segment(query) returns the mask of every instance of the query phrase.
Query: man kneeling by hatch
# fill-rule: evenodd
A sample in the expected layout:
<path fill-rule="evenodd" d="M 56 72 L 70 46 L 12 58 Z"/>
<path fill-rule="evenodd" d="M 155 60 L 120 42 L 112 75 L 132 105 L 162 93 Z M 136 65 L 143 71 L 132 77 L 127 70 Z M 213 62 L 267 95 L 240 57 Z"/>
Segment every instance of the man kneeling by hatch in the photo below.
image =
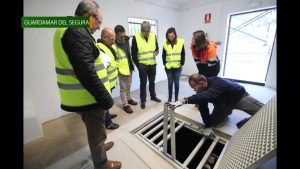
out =
<path fill-rule="evenodd" d="M 194 74 L 189 77 L 189 84 L 197 93 L 189 97 L 184 98 L 174 103 L 177 107 L 184 104 L 195 104 L 197 105 L 206 128 L 217 127 L 221 127 L 224 123 L 229 115 L 231 114 L 233 109 L 238 109 L 243 111 L 247 113 L 252 116 L 261 108 L 264 104 L 259 101 L 248 94 L 244 87 L 235 82 L 223 78 L 217 77 L 206 77 L 200 74 Z M 236 124 L 239 129 L 251 118 L 245 118 Z M 214 108 L 211 114 L 209 114 L 208 101 L 214 105 Z"/>

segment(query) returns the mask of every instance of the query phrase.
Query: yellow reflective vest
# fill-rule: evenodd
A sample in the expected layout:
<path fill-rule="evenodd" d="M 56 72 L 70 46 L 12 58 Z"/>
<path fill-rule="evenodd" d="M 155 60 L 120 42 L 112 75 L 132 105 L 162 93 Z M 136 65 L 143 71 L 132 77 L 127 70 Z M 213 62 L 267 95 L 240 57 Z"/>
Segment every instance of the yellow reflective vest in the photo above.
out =
<path fill-rule="evenodd" d="M 91 105 L 97 103 L 94 97 L 82 86 L 80 82 L 77 78 L 73 70 L 73 68 L 62 46 L 61 40 L 67 28 L 59 28 L 55 31 L 53 44 L 54 48 L 54 52 L 56 72 L 57 82 L 59 89 L 60 96 L 62 105 L 72 107 L 77 107 Z M 97 74 L 101 80 L 108 92 L 110 93 L 110 89 L 109 80 L 107 76 L 106 70 L 102 62 L 101 57 L 95 59 L 94 65 L 97 71 Z"/>
<path fill-rule="evenodd" d="M 154 34 L 152 33 L 149 34 L 148 41 L 146 41 L 141 32 L 137 32 L 135 35 L 136 40 L 137 44 L 138 52 L 137 54 L 139 63 L 141 64 L 148 65 L 152 65 L 156 64 L 156 59 L 153 53 L 155 53 L 154 52 L 156 48 L 156 39 Z"/>
<path fill-rule="evenodd" d="M 106 68 L 110 84 L 110 89 L 114 88 L 116 86 L 117 82 L 118 70 L 117 72 L 116 62 L 113 54 L 109 48 L 105 45 L 102 43 L 96 43 L 97 46 L 104 51 L 104 53 L 111 57 L 111 64 L 110 66 Z"/>
<path fill-rule="evenodd" d="M 130 69 L 128 61 L 128 58 L 126 57 L 126 53 L 123 49 L 118 47 L 118 46 L 114 44 L 112 47 L 113 47 L 113 48 L 116 52 L 116 65 L 119 73 L 123 75 L 130 75 Z M 131 63 L 132 61 L 131 56 L 130 58 L 129 57 Z"/>
<path fill-rule="evenodd" d="M 165 39 L 165 41 L 163 46 L 165 51 L 166 51 L 166 65 L 165 65 L 167 69 L 175 68 L 179 68 L 180 67 L 181 57 L 181 52 L 184 44 L 184 40 L 179 38 L 177 38 L 177 42 L 174 44 L 173 49 L 170 43 L 169 45 Z"/>

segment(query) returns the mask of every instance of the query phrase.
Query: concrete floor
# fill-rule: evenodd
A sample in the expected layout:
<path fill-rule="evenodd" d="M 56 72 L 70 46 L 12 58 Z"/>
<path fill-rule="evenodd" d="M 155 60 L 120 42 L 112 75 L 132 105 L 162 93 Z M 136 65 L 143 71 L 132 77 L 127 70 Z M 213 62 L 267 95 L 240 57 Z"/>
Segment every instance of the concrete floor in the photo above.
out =
<path fill-rule="evenodd" d="M 84 162 L 84 159 L 89 159 L 89 153 L 85 128 L 79 115 L 72 113 L 63 117 L 47 122 L 43 124 L 44 132 L 45 136 L 41 138 L 24 145 L 24 169 L 41 169 L 45 168 L 54 169 L 69 168 L 75 164 Z M 163 110 L 163 104 L 167 99 L 167 81 L 163 81 L 156 84 L 156 90 L 157 96 L 163 101 L 159 103 L 149 100 L 149 93 L 146 104 L 146 109 L 142 110 L 139 105 L 135 106 L 132 106 L 134 113 L 128 114 L 122 110 L 122 106 L 119 97 L 114 99 L 115 100 L 115 104 L 110 112 L 119 114 L 117 118 L 113 120 L 116 123 L 120 124 L 120 128 L 115 130 L 107 130 L 108 137 L 107 141 L 113 140 L 116 144 L 113 149 L 108 152 L 108 158 L 112 160 L 121 160 L 124 165 L 122 168 L 132 168 L 130 161 L 135 161 L 135 167 L 138 168 L 175 168 L 161 158 L 147 146 L 140 141 L 133 135 L 128 133 Z M 251 95 L 264 103 L 271 99 L 276 93 L 274 89 L 246 84 L 242 84 Z M 246 113 L 236 110 L 235 110 L 225 125 L 220 128 L 220 130 L 230 135 L 234 134 L 237 130 L 235 123 L 248 116 Z M 199 113 L 193 105 L 187 105 L 177 109 L 178 113 L 201 123 L 203 123 Z M 189 96 L 194 93 L 187 83 L 187 79 L 182 79 L 180 82 L 180 89 L 179 98 Z M 132 96 L 135 100 L 139 101 L 139 91 L 133 91 Z M 119 152 L 125 152 L 130 155 L 131 160 L 129 159 L 124 159 L 124 154 Z"/>

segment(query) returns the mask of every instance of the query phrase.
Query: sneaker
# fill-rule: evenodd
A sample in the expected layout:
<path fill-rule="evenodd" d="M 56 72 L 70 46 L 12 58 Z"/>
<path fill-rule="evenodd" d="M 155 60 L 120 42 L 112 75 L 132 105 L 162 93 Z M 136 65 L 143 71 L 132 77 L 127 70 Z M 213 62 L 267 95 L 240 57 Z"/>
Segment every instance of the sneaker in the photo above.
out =
<path fill-rule="evenodd" d="M 251 118 L 244 118 L 244 119 L 240 121 L 236 124 L 237 128 L 241 129 L 240 128 Z"/>
<path fill-rule="evenodd" d="M 129 101 L 128 99 L 128 104 L 133 105 L 137 105 L 138 103 L 132 99 L 130 99 Z"/>
<path fill-rule="evenodd" d="M 144 109 L 145 109 L 145 102 L 141 102 L 141 108 Z"/>
<path fill-rule="evenodd" d="M 123 106 L 123 110 L 128 113 L 131 114 L 129 113 L 133 113 L 133 112 L 132 108 L 128 105 L 127 106 Z"/>
<path fill-rule="evenodd" d="M 115 129 L 119 128 L 119 125 L 115 123 L 111 122 L 110 124 L 105 124 L 106 129 Z"/>
<path fill-rule="evenodd" d="M 161 101 L 160 99 L 156 97 L 152 97 L 151 100 L 158 102 L 162 102 Z"/>

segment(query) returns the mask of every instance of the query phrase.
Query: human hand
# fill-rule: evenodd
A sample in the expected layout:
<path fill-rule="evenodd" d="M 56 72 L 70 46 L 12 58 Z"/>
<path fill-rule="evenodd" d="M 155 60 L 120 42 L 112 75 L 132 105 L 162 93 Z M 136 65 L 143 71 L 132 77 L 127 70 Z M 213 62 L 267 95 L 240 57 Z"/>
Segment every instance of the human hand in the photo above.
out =
<path fill-rule="evenodd" d="M 169 103 L 172 105 L 173 109 L 174 108 L 182 106 L 184 103 L 184 101 L 183 103 L 180 99 L 179 101 Z"/>
<path fill-rule="evenodd" d="M 111 61 L 108 61 L 107 63 L 107 67 L 111 66 Z"/>
<path fill-rule="evenodd" d="M 114 102 L 115 101 L 111 98 L 113 97 L 108 97 L 110 98 L 102 99 L 101 100 L 101 101 L 103 104 L 102 103 L 100 107 L 104 110 L 108 110 L 113 106 Z"/>
<path fill-rule="evenodd" d="M 183 105 L 184 103 L 184 101 L 180 100 L 178 101 L 177 101 L 174 103 L 177 107 Z"/>
<path fill-rule="evenodd" d="M 104 65 L 105 68 L 109 67 L 111 64 L 111 60 L 110 56 L 109 56 L 106 54 L 102 52 L 100 52 L 101 58 L 102 56 L 102 61 Z"/>
<path fill-rule="evenodd" d="M 207 137 L 209 136 L 213 133 L 212 128 L 205 128 L 203 132 L 203 134 L 206 138 Z"/>
<path fill-rule="evenodd" d="M 187 98 L 183 98 L 178 101 L 180 101 L 184 104 L 187 104 Z"/>

